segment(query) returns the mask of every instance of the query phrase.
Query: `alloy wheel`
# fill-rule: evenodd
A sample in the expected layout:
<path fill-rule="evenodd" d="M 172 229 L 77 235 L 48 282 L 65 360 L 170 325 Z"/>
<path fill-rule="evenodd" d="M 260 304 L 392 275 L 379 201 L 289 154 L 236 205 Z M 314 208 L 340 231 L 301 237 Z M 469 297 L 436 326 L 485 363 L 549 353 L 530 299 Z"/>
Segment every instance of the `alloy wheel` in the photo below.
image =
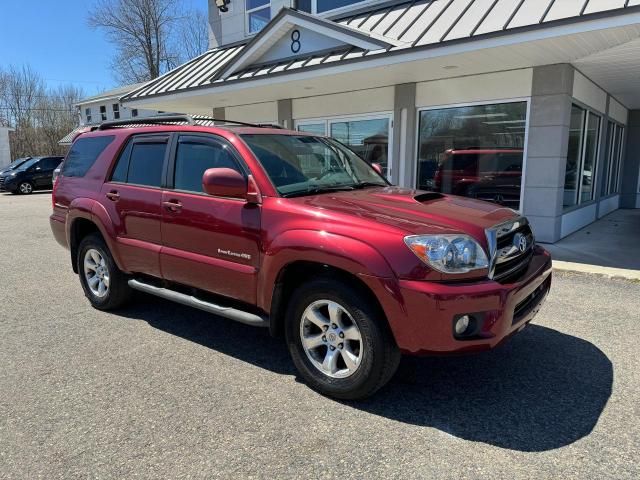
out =
<path fill-rule="evenodd" d="M 303 349 L 314 367 L 327 376 L 334 378 L 347 378 L 354 374 L 360 366 L 364 352 L 362 336 L 357 324 L 347 310 L 336 302 L 328 300 L 318 300 L 309 305 L 304 311 L 300 324 L 300 336 Z"/>
<path fill-rule="evenodd" d="M 32 193 L 33 189 L 32 185 L 29 183 L 25 182 L 25 183 L 20 184 L 19 189 L 22 194 L 28 194 Z"/>
<path fill-rule="evenodd" d="M 109 290 L 110 276 L 104 257 L 97 249 L 90 249 L 85 253 L 84 260 L 84 273 L 87 284 L 91 292 L 97 297 L 102 298 L 106 296 Z"/>

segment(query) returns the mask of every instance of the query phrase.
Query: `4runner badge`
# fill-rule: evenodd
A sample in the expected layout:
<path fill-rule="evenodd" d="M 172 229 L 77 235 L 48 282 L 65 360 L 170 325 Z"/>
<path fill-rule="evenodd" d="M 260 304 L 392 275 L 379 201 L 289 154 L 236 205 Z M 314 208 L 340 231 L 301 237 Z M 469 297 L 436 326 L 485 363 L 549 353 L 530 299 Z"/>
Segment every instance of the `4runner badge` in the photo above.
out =
<path fill-rule="evenodd" d="M 219 248 L 217 250 L 218 254 L 228 256 L 245 259 L 246 260 L 251 260 L 252 256 L 250 254 L 244 253 L 239 253 L 228 250 L 223 250 Z"/>

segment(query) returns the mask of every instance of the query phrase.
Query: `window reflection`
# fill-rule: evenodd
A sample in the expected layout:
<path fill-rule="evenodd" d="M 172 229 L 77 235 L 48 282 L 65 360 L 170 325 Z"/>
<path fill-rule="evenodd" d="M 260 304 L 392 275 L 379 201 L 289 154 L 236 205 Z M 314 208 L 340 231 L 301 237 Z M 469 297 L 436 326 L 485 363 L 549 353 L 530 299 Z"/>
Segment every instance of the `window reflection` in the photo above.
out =
<path fill-rule="evenodd" d="M 418 165 L 418 188 L 426 190 L 432 190 L 491 201 L 516 209 L 520 207 L 520 195 L 526 124 L 526 102 L 504 104 L 460 107 L 424 111 L 420 113 Z"/>
<path fill-rule="evenodd" d="M 330 124 L 330 136 L 336 139 L 349 147 L 369 164 L 378 163 L 382 168 L 382 173 L 387 178 L 389 174 L 389 133 L 390 121 L 387 117 L 382 119 L 339 121 L 335 121 Z"/>

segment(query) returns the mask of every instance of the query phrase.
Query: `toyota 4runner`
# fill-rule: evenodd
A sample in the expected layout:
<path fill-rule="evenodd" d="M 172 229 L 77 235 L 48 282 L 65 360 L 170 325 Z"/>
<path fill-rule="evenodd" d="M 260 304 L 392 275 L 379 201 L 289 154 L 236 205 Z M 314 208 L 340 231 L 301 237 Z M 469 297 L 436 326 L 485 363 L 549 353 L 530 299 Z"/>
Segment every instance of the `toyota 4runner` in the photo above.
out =
<path fill-rule="evenodd" d="M 535 240 L 527 219 L 512 210 L 476 200 L 390 186 L 376 166 L 368 164 L 343 145 L 329 138 L 269 127 L 220 125 L 184 115 L 131 121 L 107 123 L 76 138 L 54 186 L 51 225 L 56 240 L 70 250 L 72 266 L 90 303 L 99 310 L 120 308 L 138 290 L 250 325 L 270 328 L 271 334 L 284 336 L 297 371 L 311 387 L 334 398 L 357 399 L 373 394 L 393 376 L 402 354 L 436 354 L 477 352 L 492 348 L 530 322 L 545 299 L 551 285 L 551 257 Z"/>

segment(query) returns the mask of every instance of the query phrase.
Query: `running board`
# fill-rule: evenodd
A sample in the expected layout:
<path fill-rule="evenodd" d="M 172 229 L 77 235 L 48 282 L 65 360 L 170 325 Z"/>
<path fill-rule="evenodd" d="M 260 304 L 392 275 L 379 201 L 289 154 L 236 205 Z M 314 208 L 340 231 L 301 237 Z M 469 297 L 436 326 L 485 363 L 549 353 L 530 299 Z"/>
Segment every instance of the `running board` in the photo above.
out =
<path fill-rule="evenodd" d="M 269 321 L 264 317 L 251 313 L 233 308 L 219 305 L 201 300 L 193 296 L 188 295 L 168 289 L 154 286 L 131 278 L 127 283 L 131 288 L 178 303 L 195 308 L 248 325 L 264 327 L 269 327 Z"/>

